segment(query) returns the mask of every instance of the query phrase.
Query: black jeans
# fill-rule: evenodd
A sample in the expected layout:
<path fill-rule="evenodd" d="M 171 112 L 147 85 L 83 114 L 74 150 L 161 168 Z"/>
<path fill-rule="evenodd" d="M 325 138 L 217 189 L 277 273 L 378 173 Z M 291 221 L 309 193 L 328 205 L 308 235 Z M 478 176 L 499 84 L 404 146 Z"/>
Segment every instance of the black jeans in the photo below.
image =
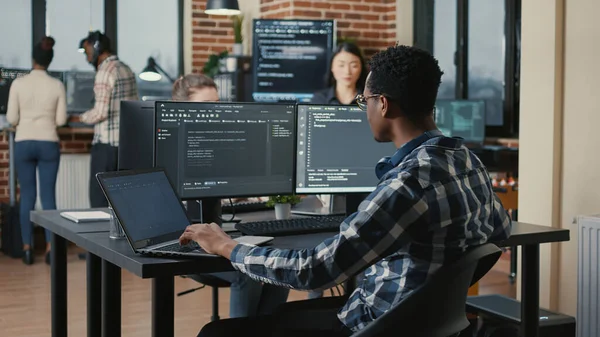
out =
<path fill-rule="evenodd" d="M 337 312 L 345 303 L 347 297 L 327 297 L 315 299 L 285 303 L 278 308 L 273 315 L 227 319 L 212 322 L 203 327 L 198 336 L 199 337 L 259 336 L 282 337 L 344 337 L 352 335 L 352 331 L 342 324 L 337 317 Z"/>
<path fill-rule="evenodd" d="M 112 146 L 108 144 L 98 143 L 92 146 L 91 151 L 91 156 L 89 190 L 89 194 L 90 204 L 92 208 L 108 207 L 108 203 L 96 178 L 96 174 L 102 172 L 117 171 L 118 151 L 118 147 Z"/>

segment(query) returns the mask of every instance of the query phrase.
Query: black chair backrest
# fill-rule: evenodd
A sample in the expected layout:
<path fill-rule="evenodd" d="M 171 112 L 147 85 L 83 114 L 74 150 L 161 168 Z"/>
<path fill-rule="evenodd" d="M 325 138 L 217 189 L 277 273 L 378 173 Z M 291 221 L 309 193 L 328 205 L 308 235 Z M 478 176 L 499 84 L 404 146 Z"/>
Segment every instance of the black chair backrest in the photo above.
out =
<path fill-rule="evenodd" d="M 487 243 L 470 249 L 460 258 L 453 263 L 443 266 L 420 287 L 416 289 L 394 307 L 371 323 L 364 329 L 352 335 L 354 337 L 408 336 L 413 337 L 449 337 L 457 334 L 469 326 L 469 322 L 466 316 L 466 300 L 469 287 L 478 282 L 494 265 L 501 255 L 501 251 L 495 244 Z"/>

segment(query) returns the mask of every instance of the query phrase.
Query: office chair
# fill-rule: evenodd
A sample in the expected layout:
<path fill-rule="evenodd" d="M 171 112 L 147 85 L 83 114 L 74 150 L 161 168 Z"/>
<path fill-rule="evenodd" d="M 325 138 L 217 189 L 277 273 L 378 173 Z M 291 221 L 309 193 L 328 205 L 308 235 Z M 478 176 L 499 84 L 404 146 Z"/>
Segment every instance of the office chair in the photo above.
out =
<path fill-rule="evenodd" d="M 494 244 L 488 243 L 469 250 L 459 259 L 453 263 L 442 267 L 426 282 L 394 307 L 374 321 L 364 329 L 352 335 L 354 337 L 383 337 L 400 335 L 414 337 L 444 337 L 457 336 L 470 325 L 466 315 L 466 304 L 468 288 L 477 282 L 494 266 L 501 254 L 501 250 Z"/>
<path fill-rule="evenodd" d="M 219 314 L 219 288 L 226 288 L 231 286 L 231 283 L 209 274 L 194 274 L 192 275 L 186 275 L 181 277 L 192 279 L 197 282 L 201 283 L 204 286 L 197 288 L 188 290 L 178 294 L 178 296 L 184 295 L 189 293 L 203 288 L 206 286 L 212 287 L 212 312 L 211 321 L 216 321 L 220 319 Z"/>

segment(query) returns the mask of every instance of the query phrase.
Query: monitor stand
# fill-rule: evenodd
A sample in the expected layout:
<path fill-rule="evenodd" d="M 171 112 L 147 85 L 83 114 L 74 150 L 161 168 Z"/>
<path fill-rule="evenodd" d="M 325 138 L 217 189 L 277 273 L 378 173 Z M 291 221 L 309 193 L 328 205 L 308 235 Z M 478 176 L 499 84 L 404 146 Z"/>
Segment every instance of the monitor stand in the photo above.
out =
<path fill-rule="evenodd" d="M 194 200 L 187 200 L 187 213 L 189 217 L 193 223 L 210 223 L 214 222 L 220 226 L 222 225 L 222 214 L 221 199 L 217 198 L 206 198 L 208 199 Z"/>
<path fill-rule="evenodd" d="M 316 196 L 313 195 L 306 197 L 292 210 L 292 214 L 300 215 L 313 216 L 320 216 L 341 215 L 345 214 L 345 195 L 331 195 L 331 201 L 327 207 L 323 206 L 323 204 Z"/>
<path fill-rule="evenodd" d="M 346 194 L 345 203 L 345 216 L 349 216 L 357 211 L 360 204 L 363 201 L 368 197 L 369 193 L 354 193 L 350 194 Z"/>

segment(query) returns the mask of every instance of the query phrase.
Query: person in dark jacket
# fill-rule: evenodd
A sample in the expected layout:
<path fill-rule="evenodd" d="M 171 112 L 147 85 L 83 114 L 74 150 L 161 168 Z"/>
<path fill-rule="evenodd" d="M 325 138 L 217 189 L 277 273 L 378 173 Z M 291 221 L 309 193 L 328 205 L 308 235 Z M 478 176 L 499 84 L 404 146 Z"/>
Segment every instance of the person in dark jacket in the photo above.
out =
<path fill-rule="evenodd" d="M 320 104 L 328 104 L 341 105 L 354 104 L 356 95 L 362 92 L 365 81 L 368 73 L 362 53 L 359 47 L 354 44 L 346 42 L 342 42 L 337 47 L 331 59 L 330 67 L 325 79 L 327 88 L 314 93 L 311 103 Z"/>

